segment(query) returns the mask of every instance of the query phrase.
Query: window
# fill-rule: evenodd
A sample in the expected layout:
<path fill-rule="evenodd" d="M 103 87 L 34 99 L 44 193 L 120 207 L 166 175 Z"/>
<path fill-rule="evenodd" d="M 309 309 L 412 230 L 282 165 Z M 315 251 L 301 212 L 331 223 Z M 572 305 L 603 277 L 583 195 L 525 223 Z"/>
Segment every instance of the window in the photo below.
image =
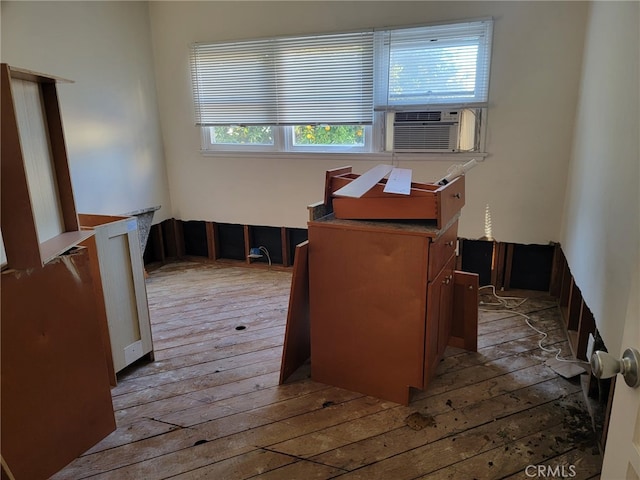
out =
<path fill-rule="evenodd" d="M 423 110 L 425 106 L 444 105 L 455 106 L 486 105 L 488 98 L 489 67 L 492 25 L 491 19 L 481 21 L 425 27 L 390 30 L 376 32 L 376 58 L 379 59 L 376 72 L 376 109 L 412 109 Z"/>
<path fill-rule="evenodd" d="M 196 119 L 203 132 L 203 149 L 213 151 L 348 152 L 374 152 L 393 149 L 394 111 L 419 111 L 460 110 L 460 123 L 449 129 L 451 148 L 434 151 L 479 151 L 483 112 L 487 105 L 492 19 L 426 27 L 390 29 L 349 33 L 291 37 L 212 44 L 196 44 L 192 46 L 191 62 Z M 421 134 L 431 135 L 436 129 L 420 129 Z M 403 124 L 403 132 L 419 131 L 409 129 Z"/>
<path fill-rule="evenodd" d="M 198 44 L 193 46 L 191 64 L 196 110 L 197 124 L 204 127 L 205 148 L 226 150 L 327 151 L 364 150 L 368 148 L 369 130 L 373 117 L 373 32 L 354 33 L 282 38 L 218 44 Z"/>

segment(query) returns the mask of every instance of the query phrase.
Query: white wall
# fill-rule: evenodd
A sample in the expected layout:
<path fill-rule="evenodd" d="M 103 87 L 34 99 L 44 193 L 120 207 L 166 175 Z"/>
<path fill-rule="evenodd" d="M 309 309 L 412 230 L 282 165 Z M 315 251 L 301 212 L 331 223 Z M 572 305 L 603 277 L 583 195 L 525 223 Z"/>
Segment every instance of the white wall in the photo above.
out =
<path fill-rule="evenodd" d="M 281 158 L 222 158 L 201 156 L 199 130 L 195 128 L 188 59 L 191 42 L 264 37 L 279 35 L 336 31 L 390 25 L 416 24 L 491 16 L 495 18 L 493 58 L 490 91 L 488 150 L 491 156 L 467 175 L 467 204 L 463 210 L 459 235 L 468 239 L 484 236 L 485 205 L 490 204 L 494 237 L 500 241 L 542 243 L 559 240 L 562 210 L 580 73 L 587 4 L 582 2 L 382 2 L 376 1 L 336 2 L 205 2 L 151 2 L 150 13 L 160 113 L 162 120 L 174 216 L 178 218 L 279 226 L 306 227 L 306 205 L 322 199 L 325 170 L 350 163 L 359 174 L 380 161 Z M 417 161 L 400 164 L 413 170 L 417 181 L 432 181 L 443 175 L 452 163 Z"/>
<path fill-rule="evenodd" d="M 585 44 L 585 54 L 573 149 L 569 174 L 561 242 L 571 270 L 587 304 L 594 314 L 598 328 L 610 352 L 617 354 L 623 345 L 622 331 L 629 295 L 629 283 L 634 262 L 638 263 L 640 244 L 640 149 L 639 145 L 640 127 L 640 79 L 640 10 L 638 2 L 593 2 Z"/>
<path fill-rule="evenodd" d="M 1 1 L 1 61 L 11 65 L 74 80 L 74 84 L 60 84 L 58 88 L 77 211 L 86 213 L 120 214 L 158 205 L 163 206 L 155 215 L 154 223 L 172 215 L 158 116 L 152 58 L 148 6 L 145 2 L 14 2 Z"/>

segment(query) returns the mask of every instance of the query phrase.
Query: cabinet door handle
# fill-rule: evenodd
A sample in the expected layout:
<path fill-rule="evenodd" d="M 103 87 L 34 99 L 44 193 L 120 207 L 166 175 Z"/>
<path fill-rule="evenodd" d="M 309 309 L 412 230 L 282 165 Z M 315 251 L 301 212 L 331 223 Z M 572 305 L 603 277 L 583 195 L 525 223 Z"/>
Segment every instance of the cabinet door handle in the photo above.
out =
<path fill-rule="evenodd" d="M 451 241 L 446 242 L 446 245 L 452 247 L 454 245 L 454 241 L 453 240 L 449 240 Z"/>
<path fill-rule="evenodd" d="M 452 197 L 459 199 L 461 198 L 461 194 L 460 193 L 456 193 L 452 195 L 454 196 Z"/>
<path fill-rule="evenodd" d="M 451 275 L 448 275 L 448 277 L 447 275 L 443 281 L 442 279 L 442 283 L 446 285 L 448 285 L 451 281 Z"/>

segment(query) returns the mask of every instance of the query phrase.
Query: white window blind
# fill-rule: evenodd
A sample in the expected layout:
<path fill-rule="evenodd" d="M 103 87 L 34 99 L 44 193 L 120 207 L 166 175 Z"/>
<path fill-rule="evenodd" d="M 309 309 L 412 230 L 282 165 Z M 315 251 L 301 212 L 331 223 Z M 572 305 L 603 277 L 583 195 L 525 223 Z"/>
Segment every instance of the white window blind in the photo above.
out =
<path fill-rule="evenodd" d="M 488 19 L 478 21 L 422 27 L 375 31 L 376 51 L 376 89 L 375 108 L 379 110 L 403 109 L 428 105 L 485 106 L 488 99 L 489 71 L 493 20 Z"/>
<path fill-rule="evenodd" d="M 197 124 L 203 126 L 244 125 L 371 124 L 373 119 L 373 32 L 352 33 L 297 37 L 290 37 L 216 44 L 193 44 L 191 51 L 191 64 Z"/>

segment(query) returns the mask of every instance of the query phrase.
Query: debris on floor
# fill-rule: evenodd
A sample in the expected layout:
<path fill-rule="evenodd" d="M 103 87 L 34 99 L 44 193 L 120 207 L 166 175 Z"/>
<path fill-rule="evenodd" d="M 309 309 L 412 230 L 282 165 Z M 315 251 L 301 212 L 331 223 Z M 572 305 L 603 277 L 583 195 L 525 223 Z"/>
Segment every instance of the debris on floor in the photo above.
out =
<path fill-rule="evenodd" d="M 580 364 L 575 362 L 563 361 L 554 358 L 546 361 L 545 364 L 557 373 L 565 378 L 569 379 L 588 372 Z"/>
<path fill-rule="evenodd" d="M 421 430 L 426 427 L 435 427 L 436 423 L 434 417 L 428 414 L 423 414 L 419 412 L 415 412 L 406 417 L 405 422 L 407 426 L 414 430 Z"/>

